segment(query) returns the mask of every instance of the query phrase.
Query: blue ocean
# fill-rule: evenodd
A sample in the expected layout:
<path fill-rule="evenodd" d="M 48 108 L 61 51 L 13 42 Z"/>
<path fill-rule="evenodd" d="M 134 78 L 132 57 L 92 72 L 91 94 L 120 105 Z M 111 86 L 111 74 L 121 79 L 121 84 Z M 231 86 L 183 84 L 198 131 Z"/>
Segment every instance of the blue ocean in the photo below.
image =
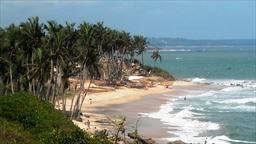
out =
<path fill-rule="evenodd" d="M 182 140 L 185 142 L 190 143 L 231 144 L 256 143 L 256 45 L 251 45 L 249 46 L 193 46 L 171 47 L 167 49 L 161 49 L 160 54 L 162 57 L 162 61 L 155 62 L 149 58 L 152 53 L 149 51 L 145 53 L 145 64 L 153 66 L 158 66 L 168 71 L 179 79 L 191 81 L 197 83 L 205 83 L 217 89 L 184 90 L 184 94 L 184 96 L 170 96 L 170 101 L 162 105 L 159 111 L 147 114 L 149 117 L 158 119 L 162 122 L 167 125 L 170 135 L 169 140 Z M 186 101 L 182 98 L 187 97 Z"/>

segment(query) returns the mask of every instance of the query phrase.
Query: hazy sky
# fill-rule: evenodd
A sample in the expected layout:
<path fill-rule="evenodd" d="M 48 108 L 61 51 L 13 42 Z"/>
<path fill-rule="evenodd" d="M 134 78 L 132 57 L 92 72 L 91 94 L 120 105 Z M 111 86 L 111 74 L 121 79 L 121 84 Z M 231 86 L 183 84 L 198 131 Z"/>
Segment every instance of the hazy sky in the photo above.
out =
<path fill-rule="evenodd" d="M 32 16 L 39 16 L 44 23 L 47 20 L 55 20 L 61 23 L 66 21 L 79 23 L 83 21 L 94 23 L 98 21 L 104 21 L 105 25 L 110 27 L 128 31 L 134 34 L 139 34 L 150 37 L 177 37 L 199 39 L 233 39 L 256 38 L 256 0 L 185 0 L 158 0 L 122 1 L 118 0 L 94 1 L 70 0 L 0 0 L 0 25 L 4 27 L 12 23 L 19 23 Z"/>

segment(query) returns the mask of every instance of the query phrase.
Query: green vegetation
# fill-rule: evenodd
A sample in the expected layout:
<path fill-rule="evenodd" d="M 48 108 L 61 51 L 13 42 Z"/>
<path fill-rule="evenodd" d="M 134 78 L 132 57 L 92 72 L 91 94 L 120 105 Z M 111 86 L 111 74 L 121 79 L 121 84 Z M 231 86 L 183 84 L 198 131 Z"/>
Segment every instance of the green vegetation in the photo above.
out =
<path fill-rule="evenodd" d="M 1 117 L 0 118 L 0 143 L 3 144 L 9 144 L 16 143 L 25 144 L 29 144 L 31 143 L 36 144 L 40 142 L 37 142 L 29 132 L 25 131 L 24 130 L 24 129 L 20 124 L 13 122 L 8 121 L 5 119 Z"/>
<path fill-rule="evenodd" d="M 0 28 L 0 95 L 22 91 L 29 92 L 43 100 L 48 101 L 55 105 L 56 100 L 62 100 L 63 105 L 61 109 L 65 112 L 65 94 L 69 85 L 68 80 L 71 76 L 75 76 L 80 79 L 80 89 L 76 92 L 77 97 L 73 102 L 71 109 L 71 118 L 79 118 L 81 106 L 86 96 L 84 85 L 85 80 L 99 79 L 109 81 L 114 80 L 120 80 L 124 76 L 123 63 L 127 60 L 132 60 L 135 55 L 142 55 L 146 48 L 147 42 L 143 36 L 131 36 L 128 32 L 115 30 L 105 26 L 101 23 L 92 24 L 84 22 L 77 26 L 73 23 L 67 22 L 63 25 L 53 21 L 49 21 L 45 24 L 40 22 L 38 17 L 33 17 L 18 25 L 12 24 L 5 28 Z"/>
<path fill-rule="evenodd" d="M 132 62 L 135 56 L 140 56 L 143 64 L 143 53 L 146 49 L 148 43 L 145 37 L 141 36 L 132 36 L 130 33 L 109 28 L 100 23 L 92 24 L 84 22 L 77 26 L 73 23 L 58 24 L 56 21 L 49 21 L 45 24 L 40 22 L 38 17 L 33 17 L 18 25 L 12 24 L 5 28 L 0 28 L 0 143 L 28 143 L 65 144 L 74 143 L 78 144 L 91 143 L 95 144 L 106 143 L 110 143 L 105 133 L 97 133 L 93 136 L 85 133 L 73 124 L 71 119 L 79 119 L 82 106 L 92 81 L 98 79 L 108 81 L 123 80 L 125 75 L 124 67 L 127 62 Z M 172 79 L 174 78 L 167 72 L 155 67 L 149 67 L 145 67 L 152 72 L 150 74 Z M 79 89 L 70 90 L 69 78 L 76 76 Z M 71 102 L 71 107 L 68 111 L 66 108 L 66 97 L 73 95 Z M 157 51 L 152 57 L 155 61 L 162 58 Z M 59 112 L 54 109 L 57 103 L 61 103 Z M 119 134 L 122 130 L 120 129 L 116 135 L 115 141 L 117 142 Z M 87 88 L 85 86 L 85 80 L 89 80 L 89 84 Z"/>
<path fill-rule="evenodd" d="M 150 71 L 150 75 L 153 76 L 159 76 L 169 80 L 173 80 L 172 81 L 176 79 L 170 74 L 169 73 L 169 72 L 158 67 L 154 67 L 145 65 L 144 68 L 148 71 Z"/>
<path fill-rule="evenodd" d="M 154 50 L 151 56 L 151 58 L 156 62 L 159 58 L 160 62 L 162 60 L 161 55 L 160 55 L 158 50 Z"/>
<path fill-rule="evenodd" d="M 0 97 L 0 143 L 9 144 L 7 143 L 34 144 L 38 143 L 53 144 L 68 144 L 73 143 L 80 144 L 95 143 L 93 144 L 107 143 L 111 143 L 105 138 L 94 136 L 93 138 L 88 134 L 85 133 L 77 127 L 62 113 L 54 109 L 52 105 L 46 102 L 40 100 L 36 97 L 24 92 L 1 96 Z"/>

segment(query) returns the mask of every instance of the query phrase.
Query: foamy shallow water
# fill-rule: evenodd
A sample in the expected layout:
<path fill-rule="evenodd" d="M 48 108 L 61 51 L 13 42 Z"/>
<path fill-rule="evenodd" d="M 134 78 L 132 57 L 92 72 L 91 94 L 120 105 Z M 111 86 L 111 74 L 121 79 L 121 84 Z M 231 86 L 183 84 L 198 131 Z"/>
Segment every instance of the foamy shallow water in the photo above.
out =
<path fill-rule="evenodd" d="M 256 143 L 256 112 L 255 81 L 242 81 L 226 80 L 208 81 L 205 79 L 201 79 L 197 78 L 195 82 L 203 82 L 210 83 L 213 85 L 223 85 L 223 89 L 219 90 L 192 90 L 188 91 L 182 96 L 177 97 L 170 95 L 170 99 L 169 102 L 161 106 L 159 111 L 150 113 L 142 114 L 145 116 L 158 119 L 169 128 L 169 132 L 172 136 L 165 139 L 170 141 L 177 140 L 182 140 L 188 143 L 205 143 L 206 140 L 209 143 L 221 144 L 238 143 Z M 183 100 L 185 96 L 187 100 Z"/>

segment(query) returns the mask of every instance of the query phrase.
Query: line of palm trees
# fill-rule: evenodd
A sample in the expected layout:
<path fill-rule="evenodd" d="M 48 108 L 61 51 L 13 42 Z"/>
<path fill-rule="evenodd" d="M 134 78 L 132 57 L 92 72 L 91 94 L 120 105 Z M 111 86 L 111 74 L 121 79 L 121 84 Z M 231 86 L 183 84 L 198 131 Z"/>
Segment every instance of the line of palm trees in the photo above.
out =
<path fill-rule="evenodd" d="M 77 26 L 73 23 L 58 24 L 56 21 L 49 21 L 45 24 L 39 22 L 39 17 L 30 17 L 27 21 L 23 22 L 18 25 L 12 24 L 5 28 L 0 28 L 0 95 L 8 93 L 13 93 L 17 91 L 27 91 L 32 93 L 42 99 L 55 103 L 56 97 L 58 95 L 63 95 L 68 85 L 68 78 L 73 75 L 79 76 L 81 83 L 80 89 L 84 87 L 82 81 L 89 79 L 91 80 L 96 77 L 103 79 L 108 79 L 112 76 L 107 77 L 102 75 L 111 75 L 115 71 L 117 79 L 121 79 L 123 75 L 123 64 L 124 60 L 128 59 L 132 60 L 135 56 L 142 55 L 146 48 L 147 44 L 146 38 L 142 36 L 131 36 L 128 32 L 115 30 L 105 26 L 101 23 L 92 24 L 84 22 Z M 115 63 L 118 67 L 114 69 L 108 68 L 107 70 L 101 67 L 100 63 L 103 59 L 110 63 Z"/>

